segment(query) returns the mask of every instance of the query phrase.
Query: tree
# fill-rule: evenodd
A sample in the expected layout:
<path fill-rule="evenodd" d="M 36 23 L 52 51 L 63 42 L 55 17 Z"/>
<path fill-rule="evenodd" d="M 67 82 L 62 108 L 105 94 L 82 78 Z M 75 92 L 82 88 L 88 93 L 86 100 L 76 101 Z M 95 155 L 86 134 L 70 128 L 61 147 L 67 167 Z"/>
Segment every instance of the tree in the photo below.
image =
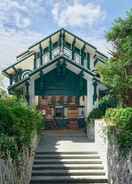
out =
<path fill-rule="evenodd" d="M 111 94 L 112 94 L 121 102 L 122 106 L 132 106 L 132 8 L 128 13 L 127 11 L 127 16 L 124 18 L 119 18 L 115 20 L 111 29 L 107 34 L 106 36 L 108 41 L 112 43 L 113 47 L 113 48 L 112 52 L 111 50 L 112 56 L 104 65 L 97 66 L 97 70 L 101 78 L 101 80 L 110 90 Z"/>

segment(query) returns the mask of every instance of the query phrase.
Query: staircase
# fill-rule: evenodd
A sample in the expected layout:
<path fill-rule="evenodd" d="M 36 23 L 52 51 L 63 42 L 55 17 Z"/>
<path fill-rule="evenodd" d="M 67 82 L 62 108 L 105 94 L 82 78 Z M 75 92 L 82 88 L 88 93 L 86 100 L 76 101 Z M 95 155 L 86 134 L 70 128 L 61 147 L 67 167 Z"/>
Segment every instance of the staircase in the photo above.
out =
<path fill-rule="evenodd" d="M 33 164 L 31 184 L 61 184 L 65 183 L 70 184 L 82 184 L 86 183 L 93 184 L 105 184 L 107 183 L 107 179 L 105 174 L 103 165 L 101 160 L 97 152 L 88 151 L 88 152 L 81 151 L 81 152 L 77 151 L 67 152 L 49 152 L 38 151 L 36 154 L 35 159 Z"/>

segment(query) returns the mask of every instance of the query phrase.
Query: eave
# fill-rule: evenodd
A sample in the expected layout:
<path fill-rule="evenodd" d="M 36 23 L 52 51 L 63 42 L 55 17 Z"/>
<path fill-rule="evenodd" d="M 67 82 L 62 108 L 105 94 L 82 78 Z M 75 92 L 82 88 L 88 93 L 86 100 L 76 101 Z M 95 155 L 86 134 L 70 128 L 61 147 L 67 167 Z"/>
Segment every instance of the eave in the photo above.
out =
<path fill-rule="evenodd" d="M 64 56 L 60 56 L 58 57 L 45 65 L 41 66 L 41 67 L 33 71 L 30 75 L 28 75 L 30 76 L 25 79 L 16 83 L 13 85 L 8 87 L 8 90 L 15 89 L 13 88 L 17 87 L 22 84 L 28 80 L 30 80 L 31 77 L 37 73 L 38 73 L 42 70 L 46 68 L 51 65 L 52 65 L 57 62 L 58 62 L 59 59 L 65 59 L 65 61 L 80 69 L 81 71 L 85 72 L 89 75 L 94 78 L 99 82 L 100 82 L 99 78 L 97 78 L 95 74 L 89 70 L 84 68 L 84 67 L 75 63 L 74 61 L 70 60 Z"/>

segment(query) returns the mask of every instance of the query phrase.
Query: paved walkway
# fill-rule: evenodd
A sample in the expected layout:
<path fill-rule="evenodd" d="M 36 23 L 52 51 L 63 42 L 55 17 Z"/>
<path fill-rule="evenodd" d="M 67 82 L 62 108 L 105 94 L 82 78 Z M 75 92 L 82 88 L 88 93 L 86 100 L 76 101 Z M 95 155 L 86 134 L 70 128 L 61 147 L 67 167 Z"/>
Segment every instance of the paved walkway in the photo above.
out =
<path fill-rule="evenodd" d="M 64 130 L 58 131 L 52 130 L 50 131 L 44 131 L 41 137 L 41 139 L 37 149 L 38 152 L 42 151 L 43 152 L 70 152 L 68 151 L 75 152 L 79 152 L 80 150 L 85 152 L 92 151 L 97 151 L 96 147 L 94 143 L 90 143 L 89 144 L 88 139 L 86 135 L 85 132 L 81 131 L 82 130 L 77 131 L 71 130 Z"/>

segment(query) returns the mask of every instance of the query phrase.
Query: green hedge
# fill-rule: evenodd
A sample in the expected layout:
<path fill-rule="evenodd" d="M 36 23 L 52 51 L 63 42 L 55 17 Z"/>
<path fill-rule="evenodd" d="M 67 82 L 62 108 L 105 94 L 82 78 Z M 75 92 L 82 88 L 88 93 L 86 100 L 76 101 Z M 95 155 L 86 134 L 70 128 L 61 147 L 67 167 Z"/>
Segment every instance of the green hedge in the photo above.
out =
<path fill-rule="evenodd" d="M 100 99 L 98 106 L 98 107 L 95 108 L 89 113 L 88 118 L 88 122 L 90 122 L 90 119 L 97 119 L 101 118 L 105 116 L 105 113 L 107 109 L 112 107 L 112 108 L 117 106 L 117 104 L 116 99 L 110 96 L 104 96 L 104 97 Z"/>
<path fill-rule="evenodd" d="M 0 99 L 0 149 L 1 157 L 7 157 L 7 154 L 11 154 L 10 155 L 14 160 L 20 152 L 21 153 L 23 147 L 27 147 L 30 148 L 31 142 L 35 132 L 40 130 L 42 126 L 42 122 L 43 118 L 40 112 L 38 112 L 35 108 L 28 105 L 23 99 L 19 99 L 19 100 L 14 97 L 7 97 L 9 98 Z"/>
<path fill-rule="evenodd" d="M 119 108 L 109 109 L 106 111 L 105 118 L 108 128 L 109 137 L 112 141 L 113 137 L 113 129 L 116 134 L 116 140 L 120 148 L 124 153 L 132 149 L 132 108 L 128 107 L 129 108 Z"/>

